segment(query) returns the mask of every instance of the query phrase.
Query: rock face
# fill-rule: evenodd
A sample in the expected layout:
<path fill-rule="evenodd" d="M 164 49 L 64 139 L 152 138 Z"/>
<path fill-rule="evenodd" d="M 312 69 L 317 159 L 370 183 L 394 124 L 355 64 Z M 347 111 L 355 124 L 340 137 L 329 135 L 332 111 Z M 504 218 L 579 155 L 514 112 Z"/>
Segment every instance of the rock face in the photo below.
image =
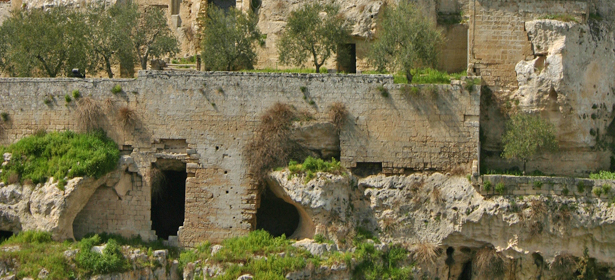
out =
<path fill-rule="evenodd" d="M 340 242 L 345 238 L 352 235 L 357 226 L 377 233 L 383 243 L 400 244 L 419 253 L 430 247 L 436 256 L 433 264 L 426 263 L 419 266 L 422 274 L 443 279 L 456 279 L 468 271 L 467 266 L 472 267 L 472 279 L 492 279 L 493 275 L 486 273 L 490 269 L 478 260 L 478 256 L 494 256 L 493 261 L 505 264 L 505 273 L 512 279 L 534 279 L 556 275 L 556 269 L 551 269 L 555 261 L 567 256 L 583 257 L 584 249 L 601 267 L 613 267 L 615 263 L 615 238 L 609 233 L 615 231 L 615 210 L 600 200 L 588 198 L 575 199 L 555 196 L 497 197 L 487 198 L 480 195 L 466 178 L 445 175 L 437 173 L 432 175 L 420 174 L 405 176 L 371 176 L 363 179 L 324 174 L 306 184 L 299 178 L 288 179 L 287 172 L 276 172 L 271 175 L 272 183 L 278 184 L 286 193 L 280 195 L 291 202 L 313 222 L 316 234 L 322 234 L 335 241 L 342 250 L 349 245 Z M 299 245 L 317 253 L 329 249 L 324 245 L 301 241 Z"/>
<path fill-rule="evenodd" d="M 518 111 L 540 114 L 551 121 L 557 127 L 560 152 L 551 158 L 545 158 L 532 163 L 530 169 L 538 169 L 549 174 L 582 174 L 588 170 L 608 169 L 610 164 L 610 154 L 605 148 L 615 134 L 614 116 L 615 94 L 615 74 L 612 70 L 615 59 L 615 34 L 610 22 L 604 20 L 598 21 L 590 20 L 588 24 L 582 24 L 552 20 L 536 20 L 524 22 L 535 59 L 520 61 L 515 68 L 519 88 L 503 98 L 509 100 L 506 108 L 501 108 L 506 115 Z M 503 123 L 498 114 L 485 112 L 491 118 L 482 124 L 484 128 L 495 128 L 485 130 L 488 139 L 484 146 L 488 149 L 497 149 L 489 135 L 494 135 L 503 132 L 495 122 Z"/>
<path fill-rule="evenodd" d="M 119 172 L 108 174 L 97 180 L 90 178 L 76 178 L 69 180 L 63 190 L 59 189 L 57 183 L 52 180 L 38 186 L 13 184 L 5 187 L 0 187 L 0 230 L 9 231 L 39 230 L 51 232 L 54 240 L 73 239 L 73 220 L 99 186 L 106 185 L 115 185 L 119 179 Z"/>

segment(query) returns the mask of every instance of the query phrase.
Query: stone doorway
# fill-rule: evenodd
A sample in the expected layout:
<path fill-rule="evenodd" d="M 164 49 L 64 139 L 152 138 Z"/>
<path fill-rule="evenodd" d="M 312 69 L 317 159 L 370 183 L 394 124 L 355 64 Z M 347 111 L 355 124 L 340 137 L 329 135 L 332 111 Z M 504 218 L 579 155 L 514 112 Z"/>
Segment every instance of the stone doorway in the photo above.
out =
<path fill-rule="evenodd" d="M 300 222 L 300 216 L 299 212 L 295 206 L 285 201 L 274 194 L 268 186 L 261 194 L 260 202 L 260 206 L 257 211 L 256 216 L 256 229 L 263 229 L 275 237 L 281 236 L 283 233 L 287 237 L 291 237 L 295 232 L 299 226 Z"/>
<path fill-rule="evenodd" d="M 168 240 L 170 236 L 176 236 L 180 226 L 183 226 L 185 211 L 185 202 L 186 182 L 187 176 L 185 163 L 179 160 L 159 159 L 156 163 L 152 165 L 151 174 L 152 197 L 151 202 L 151 214 L 152 228 L 156 233 L 157 237 Z"/>
<path fill-rule="evenodd" d="M 342 44 L 338 46 L 337 69 L 338 71 L 348 73 L 356 73 L 356 44 Z"/>

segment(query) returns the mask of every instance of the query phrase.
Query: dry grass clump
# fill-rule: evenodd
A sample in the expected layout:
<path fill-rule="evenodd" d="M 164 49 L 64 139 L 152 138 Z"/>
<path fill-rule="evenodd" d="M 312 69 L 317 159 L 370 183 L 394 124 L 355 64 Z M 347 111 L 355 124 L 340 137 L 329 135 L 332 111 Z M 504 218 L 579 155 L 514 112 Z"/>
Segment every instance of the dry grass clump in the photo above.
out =
<path fill-rule="evenodd" d="M 346 120 L 348 113 L 348 112 L 344 104 L 340 103 L 333 103 L 330 108 L 329 111 L 329 116 L 331 120 L 338 132 L 340 131 L 344 124 Z"/>
<path fill-rule="evenodd" d="M 166 177 L 164 173 L 159 169 L 153 166 L 150 170 L 151 187 L 152 197 L 154 200 L 158 200 L 163 198 L 163 189 L 167 182 L 166 181 Z"/>
<path fill-rule="evenodd" d="M 464 166 L 462 165 L 460 165 L 450 170 L 451 175 L 456 176 L 462 176 L 468 174 L 468 172 Z"/>
<path fill-rule="evenodd" d="M 483 276 L 492 278 L 499 277 L 503 276 L 505 272 L 505 264 L 503 259 L 497 253 L 494 248 L 489 247 L 485 247 L 476 252 L 476 263 L 477 271 Z"/>
<path fill-rule="evenodd" d="M 100 108 L 100 104 L 95 100 L 90 97 L 84 97 L 78 100 L 78 104 L 77 111 L 79 122 L 83 129 L 89 131 L 100 127 L 100 120 L 103 114 Z"/>
<path fill-rule="evenodd" d="M 434 187 L 431 193 L 432 201 L 437 204 L 444 202 L 444 200 L 442 197 L 442 195 L 440 190 L 438 187 Z"/>
<path fill-rule="evenodd" d="M 540 200 L 532 200 L 530 203 L 531 214 L 530 218 L 533 219 L 542 218 L 546 213 L 547 215 L 547 207 L 544 201 Z"/>
<path fill-rule="evenodd" d="M 420 264 L 425 265 L 434 265 L 438 256 L 437 249 L 438 249 L 436 245 L 432 243 L 418 243 L 415 247 L 412 253 L 413 260 Z"/>
<path fill-rule="evenodd" d="M 260 124 L 257 129 L 255 137 L 246 145 L 245 152 L 249 168 L 249 173 L 255 184 L 259 185 L 263 182 L 265 177 L 270 170 L 276 167 L 287 165 L 293 152 L 297 146 L 289 137 L 291 124 L 296 115 L 292 107 L 281 103 L 277 103 L 264 112 L 260 119 Z"/>
<path fill-rule="evenodd" d="M 565 280 L 570 279 L 576 279 L 574 274 L 576 270 L 577 266 L 577 261 L 575 257 L 571 255 L 567 254 L 562 254 L 555 257 L 554 261 L 551 263 L 549 268 L 551 272 L 555 279 L 561 279 Z"/>
<path fill-rule="evenodd" d="M 132 124 L 136 121 L 136 115 L 135 111 L 131 108 L 127 106 L 123 106 L 119 108 L 118 112 L 118 116 L 120 120 L 124 126 Z"/>
<path fill-rule="evenodd" d="M 12 173 L 10 173 L 7 179 L 7 182 L 10 186 L 10 184 L 14 184 L 19 183 L 20 179 L 19 178 L 19 174 L 14 172 Z"/>

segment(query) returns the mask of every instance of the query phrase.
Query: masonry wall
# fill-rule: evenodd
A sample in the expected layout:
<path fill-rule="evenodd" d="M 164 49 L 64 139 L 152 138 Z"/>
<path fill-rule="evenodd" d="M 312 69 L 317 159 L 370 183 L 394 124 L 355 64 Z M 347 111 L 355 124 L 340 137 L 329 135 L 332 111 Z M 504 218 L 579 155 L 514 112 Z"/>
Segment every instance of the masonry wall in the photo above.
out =
<path fill-rule="evenodd" d="M 258 194 L 246 174 L 247 164 L 244 160 L 244 147 L 254 134 L 260 114 L 277 102 L 287 103 L 302 111 L 310 112 L 317 122 L 328 122 L 328 108 L 335 102 L 343 102 L 350 114 L 340 133 L 341 162 L 350 169 L 360 162 L 381 162 L 384 172 L 393 173 L 415 170 L 448 170 L 460 166 L 469 172 L 472 162 L 478 159 L 478 131 L 480 88 L 467 90 L 464 82 L 456 81 L 448 85 L 404 86 L 393 84 L 392 76 L 240 73 L 210 72 L 169 72 L 141 71 L 138 79 L 0 79 L 0 111 L 9 113 L 9 119 L 0 135 L 0 144 L 10 144 L 41 129 L 85 131 L 84 121 L 79 114 L 83 101 L 66 103 L 64 96 L 77 89 L 86 98 L 91 98 L 102 114 L 95 120 L 135 163 L 135 175 L 143 179 L 143 185 L 133 184 L 129 198 L 118 202 L 108 190 L 100 190 L 90 201 L 75 223 L 87 226 L 78 229 L 79 234 L 89 231 L 108 231 L 129 234 L 132 224 L 135 232 L 150 231 L 148 202 L 150 198 L 150 170 L 153 163 L 162 158 L 179 160 L 186 163 L 188 178 L 186 184 L 186 212 L 184 224 L 179 233 L 180 244 L 190 246 L 206 240 L 216 241 L 233 236 L 243 235 L 252 229 Z M 136 117 L 130 122 L 124 123 L 119 113 L 123 107 L 133 110 Z M 122 92 L 113 95 L 111 88 L 116 85 L 122 86 Z M 300 87 L 307 87 L 304 95 Z"/>
<path fill-rule="evenodd" d="M 516 196 L 539 195 L 543 195 L 547 196 L 551 195 L 600 198 L 606 201 L 612 198 L 615 194 L 615 180 L 593 179 L 566 177 L 528 176 L 494 175 L 482 175 L 482 184 L 476 186 L 481 194 L 488 196 L 491 195 L 512 195 Z M 495 190 L 496 184 L 503 184 L 504 190 L 501 194 Z M 592 191 L 597 188 L 601 189 L 599 197 Z M 487 191 L 484 186 L 486 182 L 490 182 L 490 187 Z"/>
<path fill-rule="evenodd" d="M 519 61 L 535 58 L 525 28 L 525 21 L 540 18 L 541 16 L 562 14 L 571 15 L 581 22 L 585 21 L 589 13 L 587 0 L 582 1 L 564 0 L 545 1 L 527 0 L 474 0 L 469 3 L 470 20 L 469 25 L 469 61 L 468 70 L 477 75 L 482 76 L 486 84 L 497 90 L 501 88 L 517 88 L 517 83 L 515 67 Z"/>
<path fill-rule="evenodd" d="M 144 239 L 155 239 L 155 233 L 151 229 L 151 219 L 150 215 L 151 199 L 150 188 L 143 185 L 141 177 L 134 173 L 127 176 L 130 183 L 130 190 L 123 195 L 119 194 L 113 187 L 99 187 L 90 199 L 87 204 L 77 216 L 73 223 L 73 231 L 75 238 L 80 238 L 89 233 L 96 233 L 111 232 L 127 236 L 132 236 L 139 235 Z"/>

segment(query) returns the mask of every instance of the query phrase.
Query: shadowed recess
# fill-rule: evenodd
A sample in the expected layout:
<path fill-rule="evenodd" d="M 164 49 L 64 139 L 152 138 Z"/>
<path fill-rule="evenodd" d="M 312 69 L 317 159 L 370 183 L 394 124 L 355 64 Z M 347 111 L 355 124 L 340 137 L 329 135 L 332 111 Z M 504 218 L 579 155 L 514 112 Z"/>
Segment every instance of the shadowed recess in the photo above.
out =
<path fill-rule="evenodd" d="M 298 227 L 300 220 L 299 212 L 294 206 L 286 202 L 282 199 L 278 197 L 268 188 L 262 193 L 261 198 L 260 207 L 257 211 L 256 218 L 257 220 L 256 225 L 256 229 L 263 229 L 275 237 L 281 236 L 283 234 L 288 237 L 292 235 Z"/>

